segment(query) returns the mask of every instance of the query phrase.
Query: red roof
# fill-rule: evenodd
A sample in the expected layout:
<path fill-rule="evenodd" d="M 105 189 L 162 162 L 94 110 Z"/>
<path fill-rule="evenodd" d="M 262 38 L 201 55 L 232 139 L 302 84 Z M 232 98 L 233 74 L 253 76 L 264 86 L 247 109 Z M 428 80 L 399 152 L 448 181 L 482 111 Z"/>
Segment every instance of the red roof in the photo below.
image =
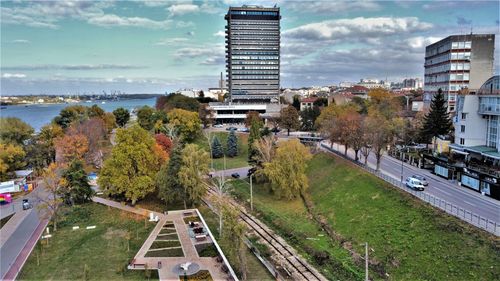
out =
<path fill-rule="evenodd" d="M 319 99 L 316 97 L 310 97 L 308 98 L 304 98 L 300 101 L 306 103 L 312 102 L 314 102 Z"/>

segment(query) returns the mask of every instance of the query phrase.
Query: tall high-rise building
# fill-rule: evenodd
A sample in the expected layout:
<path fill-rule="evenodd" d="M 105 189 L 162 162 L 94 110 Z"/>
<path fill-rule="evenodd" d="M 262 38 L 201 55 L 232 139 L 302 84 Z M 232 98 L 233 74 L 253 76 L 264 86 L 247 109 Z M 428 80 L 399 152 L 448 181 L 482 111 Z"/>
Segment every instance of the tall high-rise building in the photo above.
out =
<path fill-rule="evenodd" d="M 225 17 L 227 21 L 226 30 L 226 58 L 227 80 L 231 101 L 236 102 L 278 102 L 279 98 L 280 84 L 280 21 L 281 17 L 279 8 L 266 8 L 259 6 L 249 6 L 245 5 L 241 7 L 230 7 Z"/>
<path fill-rule="evenodd" d="M 493 75 L 494 59 L 494 48 L 495 34 L 469 34 L 467 35 L 453 35 L 426 47 L 425 61 L 424 98 L 424 103 L 429 104 L 433 96 L 440 88 L 448 102 L 448 112 L 454 112 L 457 94 L 460 90 L 465 88 L 472 89 L 477 89 L 489 78 Z"/>

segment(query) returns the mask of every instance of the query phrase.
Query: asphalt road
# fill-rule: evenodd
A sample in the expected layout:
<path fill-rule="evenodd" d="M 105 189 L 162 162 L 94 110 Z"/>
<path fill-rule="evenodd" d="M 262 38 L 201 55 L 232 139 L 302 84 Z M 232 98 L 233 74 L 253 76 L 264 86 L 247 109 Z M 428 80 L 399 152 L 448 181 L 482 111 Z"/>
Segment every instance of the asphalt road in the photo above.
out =
<path fill-rule="evenodd" d="M 214 177 L 223 175 L 225 177 L 232 177 L 230 176 L 234 173 L 238 173 L 240 176 L 240 178 L 246 178 L 247 176 L 248 171 L 251 167 L 249 166 L 247 167 L 235 168 L 233 169 L 221 170 L 213 172 L 212 175 Z"/>
<path fill-rule="evenodd" d="M 22 200 L 25 199 L 29 199 L 30 202 L 38 202 L 37 198 L 38 198 L 40 190 L 42 189 L 38 188 L 37 188 L 28 194 L 24 196 L 19 197 L 13 200 L 14 201 L 8 204 L 4 204 L 0 205 L 0 219 L 2 219 L 18 211 L 22 211 Z"/>
<path fill-rule="evenodd" d="M 460 186 L 454 181 L 448 180 L 432 174 L 429 170 L 422 169 L 403 163 L 403 179 L 409 176 L 417 174 L 425 176 L 429 184 L 424 191 L 466 210 L 471 211 L 491 221 L 500 223 L 500 203 L 494 199 L 484 196 L 476 192 Z M 381 159 L 380 171 L 385 174 L 399 180 L 401 176 L 401 162 L 389 156 L 385 155 Z M 369 167 L 376 168 L 376 160 L 374 155 L 370 155 L 368 159 Z M 338 150 L 343 153 L 344 149 L 342 145 L 333 144 L 333 149 Z M 354 159 L 354 151 L 348 150 L 348 156 Z M 322 142 L 326 144 L 327 142 Z"/>
<path fill-rule="evenodd" d="M 22 206 L 14 205 L 16 209 L 16 212 L 25 212 L 23 220 L 17 225 L 12 226 L 12 225 L 8 223 L 2 227 L 16 227 L 10 236 L 0 248 L 0 279 L 4 279 L 3 278 L 13 264 L 16 259 L 30 239 L 37 228 L 41 220 L 41 216 L 38 211 L 37 206 L 40 202 L 39 196 L 48 196 L 42 186 L 39 187 L 25 197 L 30 198 L 30 202 L 33 204 L 33 208 L 28 210 L 22 210 Z M 10 206 L 6 209 L 1 209 L 2 217 L 4 216 L 4 212 L 11 213 L 12 207 Z M 15 201 L 22 201 L 22 197 Z M 14 202 L 10 204 L 17 204 Z"/>

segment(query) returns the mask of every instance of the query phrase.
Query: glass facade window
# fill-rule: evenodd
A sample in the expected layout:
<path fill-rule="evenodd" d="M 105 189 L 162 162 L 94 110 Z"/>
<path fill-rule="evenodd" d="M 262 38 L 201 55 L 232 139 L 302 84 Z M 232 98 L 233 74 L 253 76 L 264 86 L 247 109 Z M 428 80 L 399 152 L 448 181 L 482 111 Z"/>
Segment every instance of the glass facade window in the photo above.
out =
<path fill-rule="evenodd" d="M 448 176 L 448 169 L 445 167 L 437 165 L 435 165 L 434 168 L 434 172 L 438 175 L 439 175 L 443 176 L 447 178 Z"/>
<path fill-rule="evenodd" d="M 500 97 L 495 96 L 493 97 L 480 97 L 479 100 L 479 110 L 480 112 L 491 113 L 496 113 L 496 114 L 500 113 Z"/>
<path fill-rule="evenodd" d="M 466 175 L 462 175 L 461 180 L 462 185 L 464 185 L 471 188 L 476 189 L 474 190 L 479 190 L 480 183 L 479 180 Z"/>
<path fill-rule="evenodd" d="M 498 127 L 498 116 L 490 116 L 488 121 L 487 136 L 487 146 L 496 148 L 497 147 Z"/>

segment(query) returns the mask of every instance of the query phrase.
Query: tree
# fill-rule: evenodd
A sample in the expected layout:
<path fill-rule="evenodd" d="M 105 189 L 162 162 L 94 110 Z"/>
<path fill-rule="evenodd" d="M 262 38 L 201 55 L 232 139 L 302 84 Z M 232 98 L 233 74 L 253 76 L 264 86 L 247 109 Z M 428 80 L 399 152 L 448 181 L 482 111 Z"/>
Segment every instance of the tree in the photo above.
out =
<path fill-rule="evenodd" d="M 265 163 L 270 163 L 274 157 L 276 148 L 276 141 L 274 136 L 270 135 L 261 138 L 260 140 L 254 142 L 254 148 L 257 153 L 255 154 L 254 158 L 256 170 L 254 173 L 254 177 L 257 182 L 266 182 L 267 178 L 263 172 L 263 170 Z"/>
<path fill-rule="evenodd" d="M 173 148 L 173 143 L 171 139 L 164 134 L 160 133 L 161 134 L 155 134 L 155 140 L 158 145 L 160 145 L 163 150 L 168 154 L 170 154 Z"/>
<path fill-rule="evenodd" d="M 255 122 L 251 124 L 248 140 L 248 162 L 252 164 L 255 164 L 255 159 L 254 159 L 257 153 L 256 149 L 255 151 L 254 143 L 260 139 L 261 137 L 260 130 L 260 126 L 258 122 Z"/>
<path fill-rule="evenodd" d="M 13 173 L 14 171 L 24 167 L 26 164 L 24 160 L 26 154 L 22 147 L 18 145 L 14 144 L 8 144 L 0 143 L 0 180 L 7 180 L 13 177 Z"/>
<path fill-rule="evenodd" d="M 160 162 L 155 152 L 155 142 L 148 132 L 137 125 L 126 129 L 118 128 L 116 134 L 116 144 L 113 148 L 110 157 L 105 161 L 98 180 L 100 186 L 108 195 L 123 196 L 134 204 L 140 199 L 155 190 L 155 180 Z"/>
<path fill-rule="evenodd" d="M 205 128 L 209 125 L 213 124 L 214 120 L 214 111 L 207 105 L 209 104 L 200 104 L 198 114 L 200 119 L 202 123 L 204 128 Z"/>
<path fill-rule="evenodd" d="M 76 133 L 68 134 L 63 136 L 56 139 L 54 143 L 55 143 L 56 153 L 56 162 L 64 163 L 68 163 L 76 159 L 82 160 L 85 154 L 88 150 L 88 140 L 86 136 L 82 134 Z"/>
<path fill-rule="evenodd" d="M 320 114 L 320 108 L 317 106 L 312 106 L 314 107 L 309 107 L 304 110 L 300 112 L 301 120 L 301 129 L 305 131 L 311 131 L 315 129 L 315 124 L 316 120 Z"/>
<path fill-rule="evenodd" d="M 300 109 L 300 96 L 298 95 L 294 95 L 293 98 L 292 106 L 297 110 L 299 111 Z"/>
<path fill-rule="evenodd" d="M 110 133 L 116 126 L 116 119 L 113 113 L 107 112 L 100 118 L 102 119 L 104 123 L 108 133 Z"/>
<path fill-rule="evenodd" d="M 236 261 L 235 265 L 239 270 L 242 280 L 247 280 L 246 255 L 247 248 L 244 242 L 245 234 L 247 229 L 244 223 L 239 220 L 240 212 L 239 210 L 230 204 L 221 204 L 220 208 L 224 221 L 221 238 L 221 243 L 227 251 L 224 251 L 230 259 Z"/>
<path fill-rule="evenodd" d="M 113 111 L 113 115 L 115 116 L 116 122 L 119 127 L 124 127 L 128 122 L 130 118 L 130 114 L 128 110 L 122 107 L 121 107 L 119 108 L 118 108 Z"/>
<path fill-rule="evenodd" d="M 274 159 L 269 163 L 265 163 L 263 172 L 270 181 L 271 185 L 271 189 L 279 198 L 283 197 L 289 200 L 295 198 L 308 188 L 308 180 L 306 174 L 305 174 L 307 166 L 306 161 L 310 160 L 312 157 L 308 149 L 296 139 L 278 143 Z"/>
<path fill-rule="evenodd" d="M 0 120 L 0 142 L 10 144 L 24 145 L 25 141 L 31 138 L 31 137 L 34 132 L 33 128 L 29 125 L 20 119 L 16 117 L 9 117 L 3 118 L 3 116 Z"/>
<path fill-rule="evenodd" d="M 198 205 L 205 194 L 207 190 L 203 182 L 203 176 L 209 172 L 209 163 L 210 159 L 208 153 L 204 150 L 200 148 L 195 144 L 189 144 L 182 150 L 182 164 L 179 170 L 179 183 L 183 186 L 185 191 L 183 200 L 185 209 L 187 208 L 187 200 L 193 205 Z"/>
<path fill-rule="evenodd" d="M 74 106 L 69 106 L 64 108 L 60 111 L 59 115 L 54 118 L 53 122 L 58 125 L 63 129 L 65 129 L 69 127 L 73 122 L 85 120 L 88 116 L 87 115 L 87 109 L 85 106 L 77 105 L 72 105 Z"/>
<path fill-rule="evenodd" d="M 234 157 L 238 155 L 238 139 L 234 131 L 231 131 L 228 136 L 227 141 L 227 151 L 226 155 L 229 157 Z"/>
<path fill-rule="evenodd" d="M 440 88 L 437 94 L 433 98 L 431 102 L 430 110 L 425 116 L 423 122 L 422 137 L 428 144 L 430 140 L 440 136 L 445 136 L 449 134 L 451 129 L 452 125 L 449 114 L 447 112 L 446 101 L 442 92 Z"/>
<path fill-rule="evenodd" d="M 42 203 L 40 204 L 38 208 L 46 210 L 46 214 L 47 218 L 51 218 L 53 223 L 53 227 L 54 231 L 57 231 L 57 225 L 59 218 L 59 211 L 61 204 L 63 201 L 60 196 L 61 194 L 62 183 L 63 183 L 61 175 L 61 169 L 59 165 L 55 163 L 51 163 L 45 170 L 42 176 L 42 183 L 45 188 L 50 194 L 47 198 L 43 197 L 39 198 Z"/>
<path fill-rule="evenodd" d="M 168 162 L 162 166 L 156 177 L 156 185 L 158 188 L 158 197 L 165 202 L 166 206 L 167 205 L 178 200 L 182 197 L 184 190 L 180 182 L 179 177 L 179 171 L 181 167 L 182 163 L 182 152 L 183 148 L 181 144 L 176 144 L 173 149 Z"/>
<path fill-rule="evenodd" d="M 76 203 L 79 204 L 84 203 L 90 201 L 94 193 L 89 184 L 87 176 L 83 166 L 83 162 L 79 160 L 75 160 L 71 162 L 68 168 L 63 171 L 62 175 L 63 181 L 61 193 L 66 202 Z"/>
<path fill-rule="evenodd" d="M 67 130 L 66 135 L 70 136 L 75 135 L 82 135 L 86 137 L 87 143 L 88 148 L 84 155 L 86 162 L 95 166 L 96 167 L 101 167 L 103 159 L 103 148 L 109 144 L 108 131 L 105 123 L 102 118 L 97 117 L 93 117 L 80 123 L 75 123 Z"/>
<path fill-rule="evenodd" d="M 181 109 L 172 109 L 168 114 L 169 123 L 173 124 L 179 133 L 180 139 L 186 141 L 194 139 L 199 133 L 201 128 L 201 122 L 198 116 L 198 113 Z"/>
<path fill-rule="evenodd" d="M 228 204 L 228 197 L 232 186 L 229 180 L 225 178 L 223 173 L 220 173 L 220 175 L 216 177 L 212 177 L 204 184 L 210 189 L 215 190 L 215 195 L 212 195 L 212 201 L 215 203 L 214 206 L 216 209 L 216 213 L 219 218 L 219 237 L 222 235 L 223 221 L 222 207 Z"/>
<path fill-rule="evenodd" d="M 347 111 L 344 117 L 344 131 L 346 142 L 348 147 L 350 147 L 354 150 L 355 154 L 355 161 L 358 161 L 359 159 L 358 153 L 363 146 L 363 117 L 355 110 L 350 110 L 352 111 Z"/>
<path fill-rule="evenodd" d="M 376 88 L 371 90 L 368 94 L 370 98 L 370 103 L 368 111 L 377 111 L 388 120 L 390 120 L 395 117 L 396 117 L 398 113 L 401 109 L 401 105 L 399 101 L 388 91 L 384 89 L 380 88 Z"/>
<path fill-rule="evenodd" d="M 61 127 L 55 124 L 47 124 L 41 128 L 39 133 L 35 137 L 34 136 L 26 147 L 26 158 L 29 166 L 30 166 L 36 171 L 42 171 L 46 167 L 52 162 L 55 161 L 55 157 L 56 153 L 55 149 L 54 144 L 55 139 L 62 137 L 64 133 Z"/>
<path fill-rule="evenodd" d="M 154 109 L 148 106 L 142 106 L 137 112 L 137 121 L 140 126 L 144 129 L 148 131 L 152 130 L 155 123 L 153 119 L 153 117 Z"/>
<path fill-rule="evenodd" d="M 212 155 L 213 158 L 220 158 L 224 156 L 223 148 L 222 145 L 217 136 L 214 136 L 212 139 L 211 147 Z"/>
<path fill-rule="evenodd" d="M 299 129 L 300 125 L 298 112 L 296 108 L 292 106 L 288 106 L 286 107 L 281 109 L 280 116 L 280 126 L 285 129 L 287 130 L 287 134 L 289 137 L 290 133 L 290 130 L 295 129 Z"/>
<path fill-rule="evenodd" d="M 93 117 L 103 118 L 104 114 L 105 116 L 105 111 L 97 105 L 95 104 L 90 107 L 87 108 L 87 114 L 89 118 L 95 118 Z"/>
<path fill-rule="evenodd" d="M 250 111 L 246 113 L 245 124 L 246 127 L 250 127 L 254 122 L 258 124 L 260 126 L 258 127 L 263 127 L 264 124 L 261 117 L 260 118 L 260 113 L 256 111 Z"/>
<path fill-rule="evenodd" d="M 372 150 L 372 141 L 370 131 L 370 127 L 369 120 L 368 118 L 364 118 L 362 123 L 362 127 L 361 132 L 362 130 L 361 146 L 360 151 L 364 158 L 364 163 L 365 167 L 367 165 L 368 157 Z"/>
<path fill-rule="evenodd" d="M 156 105 L 156 110 L 164 110 L 168 112 L 174 109 L 182 109 L 194 112 L 198 112 L 200 103 L 196 99 L 185 96 L 181 94 L 170 94 L 167 96 L 162 96 L 157 98 Z"/>
<path fill-rule="evenodd" d="M 391 142 L 393 134 L 390 122 L 379 112 L 370 112 L 367 118 L 366 128 L 367 132 L 367 136 L 366 137 L 370 139 L 372 148 L 376 158 L 376 170 L 378 171 L 380 167 L 380 163 L 383 152 L 387 147 L 387 145 Z"/>

